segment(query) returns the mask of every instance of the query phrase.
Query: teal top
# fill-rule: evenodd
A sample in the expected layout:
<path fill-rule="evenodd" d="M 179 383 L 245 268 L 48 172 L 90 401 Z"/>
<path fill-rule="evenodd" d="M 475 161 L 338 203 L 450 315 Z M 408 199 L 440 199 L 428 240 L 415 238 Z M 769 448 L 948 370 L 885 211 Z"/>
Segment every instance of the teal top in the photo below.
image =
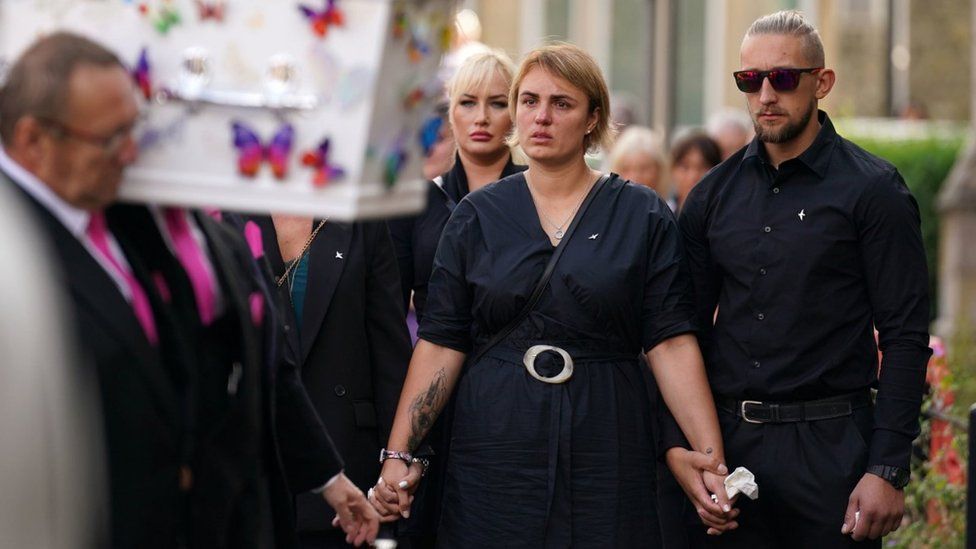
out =
<path fill-rule="evenodd" d="M 302 326 L 302 322 L 305 296 L 307 287 L 309 266 L 308 260 L 309 254 L 305 254 L 298 260 L 298 264 L 293 268 L 290 275 L 289 288 L 291 299 L 295 313 L 297 327 L 300 333 Z"/>

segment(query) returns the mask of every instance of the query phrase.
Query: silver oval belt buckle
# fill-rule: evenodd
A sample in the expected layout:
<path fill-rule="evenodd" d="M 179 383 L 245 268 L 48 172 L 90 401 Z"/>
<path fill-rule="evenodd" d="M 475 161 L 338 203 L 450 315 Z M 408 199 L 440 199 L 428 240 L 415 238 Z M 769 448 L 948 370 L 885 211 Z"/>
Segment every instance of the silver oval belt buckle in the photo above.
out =
<path fill-rule="evenodd" d="M 529 374 L 534 378 L 545 383 L 554 384 L 561 384 L 568 380 L 572 377 L 574 368 L 572 358 L 567 351 L 558 347 L 547 345 L 536 345 L 529 348 L 525 353 L 523 359 L 523 363 Z M 563 368 L 557 375 L 550 377 L 546 377 L 541 375 L 536 371 L 534 363 L 538 355 L 547 351 L 557 352 L 562 358 L 564 363 Z"/>

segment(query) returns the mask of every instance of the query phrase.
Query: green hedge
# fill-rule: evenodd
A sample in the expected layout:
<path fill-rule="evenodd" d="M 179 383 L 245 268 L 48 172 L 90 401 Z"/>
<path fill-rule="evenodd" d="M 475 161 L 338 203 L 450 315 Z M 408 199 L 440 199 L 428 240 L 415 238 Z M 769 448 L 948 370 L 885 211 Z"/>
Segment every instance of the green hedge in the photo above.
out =
<path fill-rule="evenodd" d="M 855 135 L 846 137 L 868 151 L 885 159 L 894 164 L 901 174 L 918 202 L 921 216 L 921 229 L 927 255 L 930 281 L 931 315 L 933 319 L 937 316 L 938 291 L 937 260 L 939 248 L 939 216 L 936 206 L 938 194 L 964 144 L 964 138 L 960 136 L 928 137 L 911 139 L 885 139 L 874 137 L 859 138 Z"/>

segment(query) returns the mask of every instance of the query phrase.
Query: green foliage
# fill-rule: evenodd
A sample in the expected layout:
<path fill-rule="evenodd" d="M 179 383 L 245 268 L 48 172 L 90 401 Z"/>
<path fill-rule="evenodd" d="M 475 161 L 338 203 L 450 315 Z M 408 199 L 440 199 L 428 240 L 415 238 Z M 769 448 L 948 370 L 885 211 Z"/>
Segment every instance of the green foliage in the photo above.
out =
<path fill-rule="evenodd" d="M 892 163 L 900 172 L 918 203 L 921 216 L 921 229 L 927 257 L 930 282 L 931 318 L 936 318 L 937 294 L 937 258 L 939 250 L 939 219 L 936 203 L 938 193 L 952 168 L 964 142 L 961 136 L 928 137 L 909 139 L 860 138 L 849 135 L 850 139 L 866 150 Z"/>

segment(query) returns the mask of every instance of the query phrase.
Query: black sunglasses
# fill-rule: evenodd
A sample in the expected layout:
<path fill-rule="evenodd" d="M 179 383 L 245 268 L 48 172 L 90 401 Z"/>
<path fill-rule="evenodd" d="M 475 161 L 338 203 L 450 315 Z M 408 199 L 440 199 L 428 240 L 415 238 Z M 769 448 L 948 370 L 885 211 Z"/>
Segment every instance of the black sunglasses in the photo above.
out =
<path fill-rule="evenodd" d="M 783 68 L 766 71 L 748 70 L 737 71 L 732 74 L 739 90 L 746 93 L 753 93 L 761 90 L 763 79 L 768 78 L 774 90 L 782 92 L 793 91 L 798 87 L 801 74 L 806 73 L 814 73 L 823 69 L 823 67 L 813 68 Z"/>

